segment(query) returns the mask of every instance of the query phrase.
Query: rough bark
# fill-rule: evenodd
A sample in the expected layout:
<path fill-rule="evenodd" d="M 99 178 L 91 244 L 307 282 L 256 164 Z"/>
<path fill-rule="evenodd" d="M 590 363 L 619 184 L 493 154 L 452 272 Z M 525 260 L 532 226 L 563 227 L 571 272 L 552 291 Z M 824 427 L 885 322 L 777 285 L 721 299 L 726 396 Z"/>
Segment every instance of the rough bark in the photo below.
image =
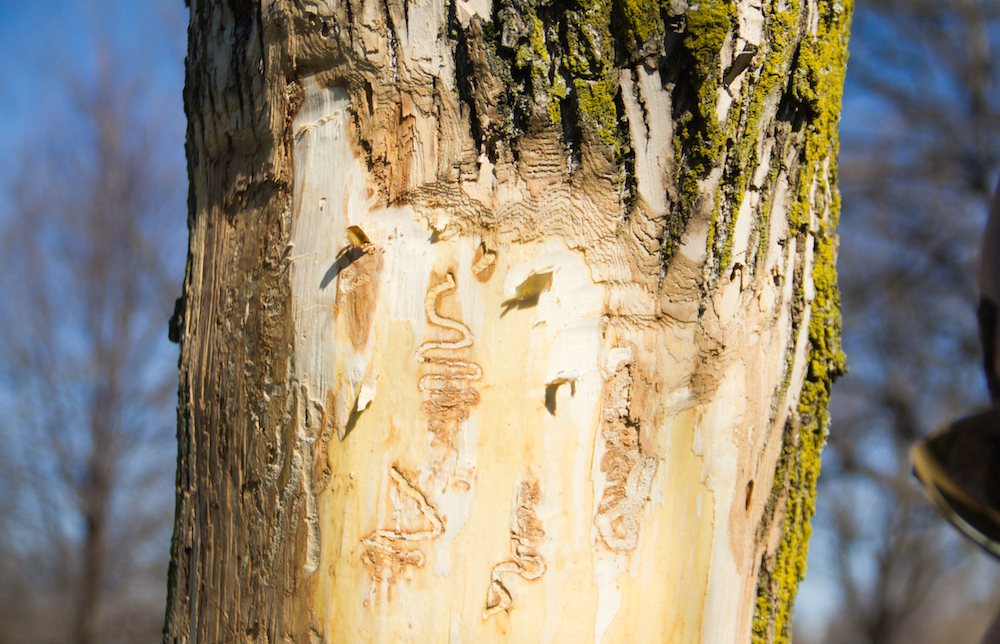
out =
<path fill-rule="evenodd" d="M 836 279 L 836 134 L 851 2 L 563 2 L 432 0 L 418 2 L 192 1 L 186 100 L 190 181 L 190 262 L 173 329 L 182 338 L 177 513 L 166 632 L 169 641 L 781 641 L 789 638 L 791 605 L 804 565 L 831 380 L 843 371 Z"/>

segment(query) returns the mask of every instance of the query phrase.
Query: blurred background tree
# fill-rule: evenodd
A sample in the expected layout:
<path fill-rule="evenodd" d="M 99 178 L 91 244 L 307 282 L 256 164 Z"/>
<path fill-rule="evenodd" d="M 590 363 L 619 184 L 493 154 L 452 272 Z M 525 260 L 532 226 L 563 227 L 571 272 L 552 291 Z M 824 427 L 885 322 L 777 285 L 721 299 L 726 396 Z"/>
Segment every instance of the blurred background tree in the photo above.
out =
<path fill-rule="evenodd" d="M 167 341 L 166 326 L 183 275 L 185 206 L 184 131 L 180 84 L 184 27 L 182 3 L 102 3 L 44 2 L 5 6 L 3 42 L 4 150 L 0 226 L 0 328 L 4 329 L 0 355 L 0 642 L 75 642 L 80 644 L 157 641 L 162 627 L 174 499 L 176 348 Z"/>
<path fill-rule="evenodd" d="M 160 639 L 173 500 L 175 349 L 166 339 L 166 324 L 183 275 L 186 207 L 181 92 L 186 13 L 181 0 L 136 2 L 87 0 L 0 1 L 0 53 L 8 63 L 0 69 L 0 326 L 0 571 L 0 643 L 151 642 Z M 1000 568 L 962 541 L 925 503 L 909 474 L 908 449 L 915 436 L 988 403 L 976 335 L 975 260 L 988 199 L 1000 169 L 1000 4 L 993 0 L 859 0 L 856 8 L 842 127 L 841 281 L 851 373 L 834 387 L 833 421 L 820 484 L 809 574 L 797 601 L 796 640 L 802 644 L 976 642 L 1000 600 Z"/>
<path fill-rule="evenodd" d="M 808 576 L 797 603 L 798 641 L 832 643 L 977 642 L 1000 598 L 1000 569 L 943 522 L 923 499 L 910 474 L 908 450 L 917 436 L 988 405 L 976 326 L 978 245 L 1000 166 L 1000 4 L 994 0 L 861 0 L 855 10 L 842 126 L 841 185 L 843 196 L 839 266 L 844 310 L 844 342 L 852 372 L 834 388 L 831 432 L 824 456 Z"/>

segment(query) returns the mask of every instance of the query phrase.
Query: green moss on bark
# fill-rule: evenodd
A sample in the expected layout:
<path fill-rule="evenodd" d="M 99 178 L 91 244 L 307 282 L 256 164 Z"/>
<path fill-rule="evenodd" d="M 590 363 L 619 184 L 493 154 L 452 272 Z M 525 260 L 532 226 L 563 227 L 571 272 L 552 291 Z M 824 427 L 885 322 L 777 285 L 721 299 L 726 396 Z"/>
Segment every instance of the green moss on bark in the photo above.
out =
<path fill-rule="evenodd" d="M 618 74 L 620 69 L 634 64 L 642 56 L 661 54 L 665 30 L 662 0 L 578 0 L 568 3 L 556 3 L 549 0 L 501 0 L 495 4 L 494 19 L 483 28 L 491 52 L 495 52 L 510 73 L 502 103 L 515 126 L 510 133 L 515 138 L 523 134 L 530 119 L 540 116 L 568 133 L 579 132 L 616 151 L 627 143 L 616 105 L 619 91 Z M 457 68 L 470 69 L 472 65 L 463 65 L 462 52 L 459 47 Z M 459 77 L 459 86 L 466 86 L 471 79 Z M 461 42 L 462 35 L 456 33 L 456 39 Z"/>
<path fill-rule="evenodd" d="M 579 10 L 566 13 L 566 37 L 565 66 L 575 91 L 575 100 L 581 126 L 601 142 L 615 149 L 618 143 L 617 109 L 614 103 L 618 90 L 615 46 L 611 32 L 612 6 L 610 0 L 585 0 L 579 3 Z"/>
<path fill-rule="evenodd" d="M 741 103 L 733 106 L 728 120 L 725 140 L 734 146 L 726 155 L 724 176 L 714 208 L 710 233 L 709 252 L 715 255 L 715 267 L 717 276 L 731 264 L 733 236 L 738 212 L 760 161 L 758 146 L 764 137 L 760 130 L 774 118 L 773 107 L 786 82 L 787 74 L 799 41 L 798 25 L 802 7 L 792 5 L 772 12 L 767 19 L 767 39 L 746 72 L 744 81 L 749 87 L 740 93 Z M 763 188 L 772 186 L 780 159 L 772 158 L 768 176 Z M 766 226 L 758 226 L 758 249 L 766 247 Z M 766 222 L 769 210 L 759 207 L 755 215 L 758 221 Z M 770 200 L 765 198 L 760 206 L 770 206 Z"/>
<path fill-rule="evenodd" d="M 544 1 L 526 0 L 507 0 L 498 3 L 494 19 L 487 30 L 489 45 L 512 72 L 502 103 L 507 106 L 510 119 L 515 125 L 511 133 L 514 139 L 522 134 L 530 120 L 539 116 L 569 132 L 577 129 L 613 149 L 620 144 L 618 117 L 616 109 L 618 52 L 611 31 L 615 8 L 610 0 L 584 0 L 572 3 L 570 9 Z M 569 100 L 571 109 L 564 109 L 564 102 Z M 469 80 L 460 78 L 460 86 Z"/>
<path fill-rule="evenodd" d="M 735 16 L 735 3 L 731 0 L 716 0 L 699 4 L 688 13 L 683 44 L 693 63 L 691 71 L 697 97 L 697 101 L 689 119 L 685 119 L 680 134 L 681 139 L 688 145 L 688 167 L 695 175 L 702 176 L 715 166 L 723 148 L 724 142 L 723 132 L 716 116 L 716 108 L 721 81 L 720 56 L 723 44 L 732 29 Z"/>
<path fill-rule="evenodd" d="M 674 116 L 673 148 L 679 192 L 675 210 L 667 224 L 668 234 L 664 248 L 664 260 L 668 265 L 674 250 L 701 196 L 698 180 L 704 178 L 719 164 L 727 138 L 718 121 L 716 110 L 722 79 L 721 51 L 727 37 L 734 28 L 736 19 L 734 0 L 712 0 L 698 4 L 685 14 L 684 34 L 672 74 L 677 83 L 673 98 Z M 714 226 L 709 233 L 709 247 L 714 246 Z M 717 192 L 712 207 L 714 213 L 720 200 Z"/>
<path fill-rule="evenodd" d="M 647 53 L 658 53 L 662 50 L 663 40 L 665 29 L 661 12 L 661 3 L 657 0 L 622 0 L 616 4 L 616 24 L 612 24 L 612 31 L 618 35 L 622 48 L 629 59 L 636 59 Z"/>
<path fill-rule="evenodd" d="M 812 271 L 815 297 L 811 304 L 808 334 L 810 345 L 806 378 L 798 403 L 799 431 L 786 433 L 772 496 L 772 509 L 783 489 L 787 489 L 783 536 L 772 566 L 761 571 L 753 630 L 753 643 L 790 642 L 792 609 L 799 582 L 804 578 L 820 463 L 820 453 L 828 435 L 830 394 L 833 381 L 846 372 L 846 359 L 840 343 L 841 329 L 840 298 L 835 267 L 835 231 L 841 202 L 836 187 L 836 161 L 839 147 L 838 128 L 846 63 L 852 0 L 825 0 L 819 3 L 820 19 L 816 35 L 806 35 L 799 47 L 790 90 L 795 108 L 804 112 L 804 131 L 795 196 L 788 215 L 792 230 L 814 235 L 814 265 Z"/>

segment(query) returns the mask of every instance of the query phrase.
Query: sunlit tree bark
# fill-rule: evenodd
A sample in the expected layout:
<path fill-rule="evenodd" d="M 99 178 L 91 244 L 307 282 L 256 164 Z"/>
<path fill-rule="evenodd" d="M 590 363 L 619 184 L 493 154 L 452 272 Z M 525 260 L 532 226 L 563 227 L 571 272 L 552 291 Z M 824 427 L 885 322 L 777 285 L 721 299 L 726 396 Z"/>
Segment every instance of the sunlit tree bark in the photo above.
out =
<path fill-rule="evenodd" d="M 843 370 L 836 277 L 836 138 L 850 2 L 624 2 L 202 2 L 193 0 L 186 95 L 191 192 L 189 265 L 173 332 L 182 339 L 177 516 L 167 624 L 169 641 L 625 641 L 726 642 L 787 640 L 794 592 L 802 575 L 831 380 Z"/>

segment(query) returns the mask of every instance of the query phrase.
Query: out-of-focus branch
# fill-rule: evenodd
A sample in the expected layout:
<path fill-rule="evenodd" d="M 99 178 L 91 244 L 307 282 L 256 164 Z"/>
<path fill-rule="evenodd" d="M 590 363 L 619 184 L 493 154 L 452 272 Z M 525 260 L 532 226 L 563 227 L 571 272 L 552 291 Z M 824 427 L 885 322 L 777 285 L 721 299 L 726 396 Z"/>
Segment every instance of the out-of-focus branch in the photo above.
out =
<path fill-rule="evenodd" d="M 0 437 L 14 455 L 0 460 L 0 498 L 10 498 L 0 523 L 0 558 L 14 575 L 0 574 L 0 600 L 0 636 L 19 642 L 75 642 L 79 644 L 151 641 L 160 629 L 172 500 L 173 434 L 176 355 L 164 332 L 180 280 L 180 242 L 185 222 L 183 172 L 163 163 L 161 125 L 151 119 L 149 79 L 124 75 L 110 48 L 99 49 L 95 75 L 68 73 L 63 86 L 68 93 L 67 127 L 41 130 L 28 147 L 10 200 L 14 207 L 1 222 L 0 282 L 6 295 L 0 303 L 0 321 L 6 332 L 0 359 L 0 390 L 16 401 L 0 424 Z"/>
<path fill-rule="evenodd" d="M 833 394 L 831 434 L 818 497 L 818 530 L 826 530 L 829 556 L 814 568 L 826 568 L 840 603 L 826 630 L 825 643 L 918 644 L 937 641 L 942 629 L 983 603 L 969 550 L 922 498 L 909 473 L 908 450 L 913 441 L 939 424 L 988 404 L 979 360 L 975 315 L 977 300 L 975 257 L 987 200 L 1000 165 L 1000 74 L 991 49 L 1000 38 L 1000 4 L 985 0 L 860 0 L 855 13 L 847 88 L 840 178 L 843 195 L 841 266 L 845 340 L 852 371 Z"/>

